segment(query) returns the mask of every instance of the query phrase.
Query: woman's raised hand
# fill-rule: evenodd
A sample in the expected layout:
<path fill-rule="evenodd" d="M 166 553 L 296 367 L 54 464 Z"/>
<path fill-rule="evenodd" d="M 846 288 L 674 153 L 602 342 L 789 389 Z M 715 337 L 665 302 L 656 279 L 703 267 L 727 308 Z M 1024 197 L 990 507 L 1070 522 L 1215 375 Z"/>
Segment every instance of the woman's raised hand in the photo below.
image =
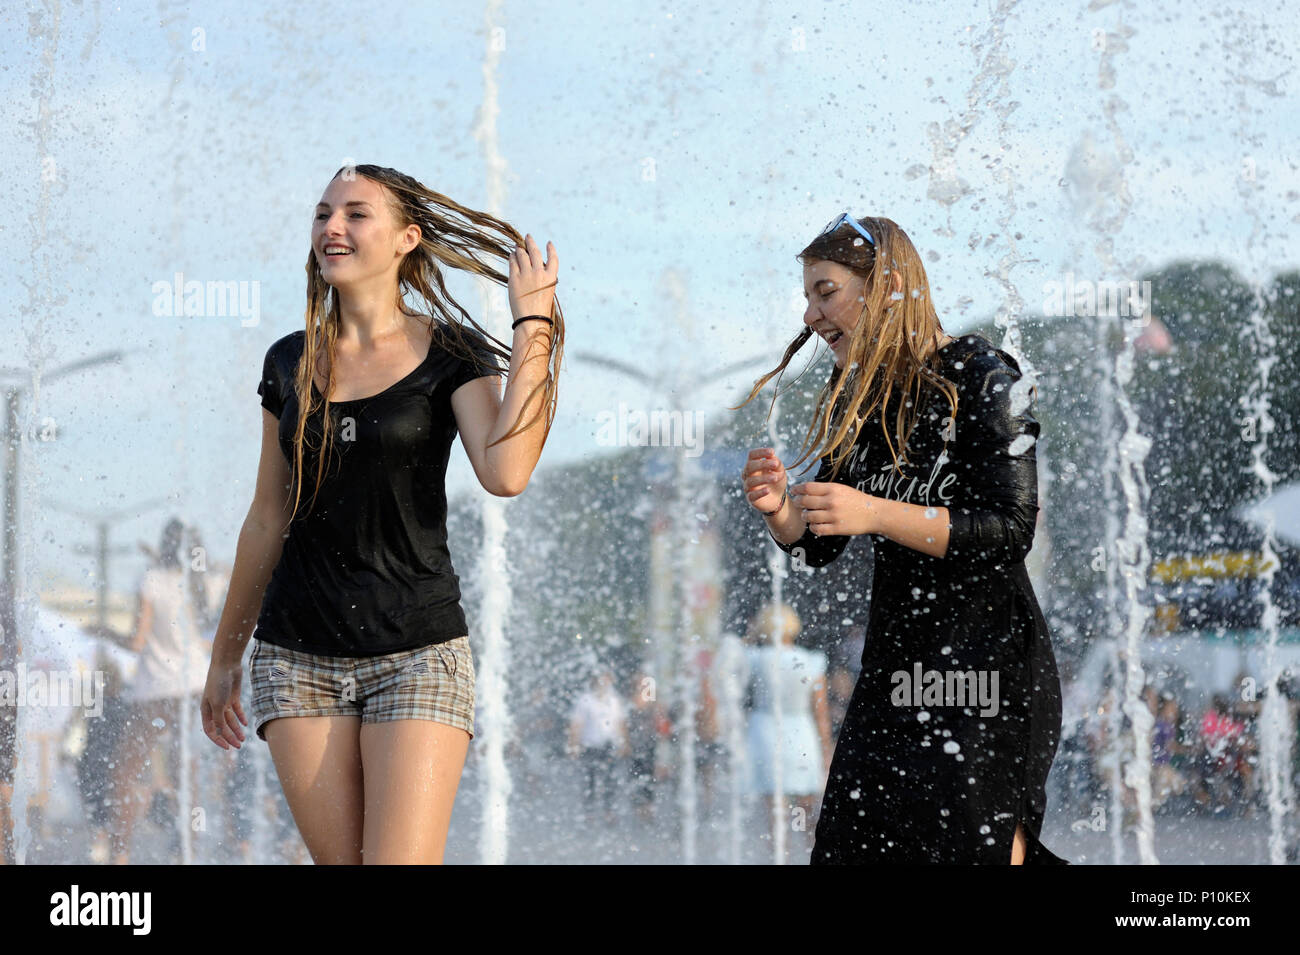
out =
<path fill-rule="evenodd" d="M 508 286 L 510 308 L 515 319 L 527 315 L 551 315 L 558 273 L 558 257 L 554 244 L 548 241 L 545 258 L 537 242 L 529 233 L 524 240 L 509 257 Z"/>
<path fill-rule="evenodd" d="M 774 511 L 781 502 L 781 498 L 786 489 L 788 478 L 784 467 L 773 448 L 759 448 L 750 451 L 742 473 L 742 480 L 749 504 L 757 510 L 767 512 Z"/>

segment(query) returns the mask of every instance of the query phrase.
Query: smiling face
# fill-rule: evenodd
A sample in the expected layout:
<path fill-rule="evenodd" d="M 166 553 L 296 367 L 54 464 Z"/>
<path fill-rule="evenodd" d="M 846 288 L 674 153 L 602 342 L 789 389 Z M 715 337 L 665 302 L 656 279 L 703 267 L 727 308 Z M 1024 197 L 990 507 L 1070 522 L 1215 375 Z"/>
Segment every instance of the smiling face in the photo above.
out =
<path fill-rule="evenodd" d="M 324 280 L 335 288 L 356 287 L 380 281 L 396 281 L 396 272 L 403 256 L 419 243 L 420 229 L 414 224 L 399 229 L 384 188 L 380 184 L 359 175 L 349 181 L 337 175 L 330 183 L 316 208 L 311 234 L 312 246 Z"/>
<path fill-rule="evenodd" d="M 842 264 L 823 260 L 813 260 L 804 265 L 804 294 L 808 303 L 802 320 L 828 343 L 837 367 L 843 368 L 850 336 L 862 314 L 866 280 Z"/>

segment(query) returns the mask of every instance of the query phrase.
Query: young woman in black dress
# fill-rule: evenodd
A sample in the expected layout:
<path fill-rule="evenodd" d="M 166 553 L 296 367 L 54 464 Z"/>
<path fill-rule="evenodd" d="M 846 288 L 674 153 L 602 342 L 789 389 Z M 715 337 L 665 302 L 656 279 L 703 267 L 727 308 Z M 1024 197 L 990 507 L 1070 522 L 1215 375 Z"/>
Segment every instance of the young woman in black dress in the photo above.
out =
<path fill-rule="evenodd" d="M 804 249 L 805 327 L 777 368 L 756 383 L 748 402 L 814 333 L 827 342 L 835 359 L 795 468 L 816 450 L 821 464 L 814 480 L 788 486 L 787 470 L 770 447 L 751 450 L 741 477 L 750 504 L 761 513 L 776 544 L 810 566 L 822 566 L 840 555 L 851 535 L 872 535 L 875 560 L 863 664 L 836 744 L 815 836 L 812 863 L 937 863 L 1064 864 L 1039 841 L 1046 805 L 1046 782 L 1061 730 L 1060 686 L 1050 639 L 1023 562 L 1031 544 L 1037 516 L 1035 445 L 1040 429 L 1029 410 L 1030 393 L 1013 358 L 977 335 L 949 338 L 938 321 L 922 261 L 904 231 L 886 218 L 853 219 L 846 212 Z"/>

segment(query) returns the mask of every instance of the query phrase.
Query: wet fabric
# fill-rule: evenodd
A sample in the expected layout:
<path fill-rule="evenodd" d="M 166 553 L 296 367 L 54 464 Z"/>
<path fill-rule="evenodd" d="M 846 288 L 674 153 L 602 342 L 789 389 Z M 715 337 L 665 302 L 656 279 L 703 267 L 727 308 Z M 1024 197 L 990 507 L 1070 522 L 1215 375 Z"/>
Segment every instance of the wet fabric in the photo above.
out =
<path fill-rule="evenodd" d="M 455 389 L 480 376 L 501 374 L 502 362 L 483 350 L 484 339 L 467 327 L 464 334 L 474 342 L 475 362 L 460 359 L 439 338 L 432 341 L 426 358 L 409 374 L 375 396 L 331 403 L 333 446 L 314 506 L 310 505 L 322 437 L 323 409 L 319 406 L 307 421 L 302 500 L 266 589 L 255 633 L 259 640 L 289 649 L 324 656 L 356 657 L 405 651 L 454 639 L 468 633 L 459 585 L 447 543 L 445 477 L 451 444 L 458 432 L 450 400 Z M 298 330 L 274 342 L 267 351 L 259 391 L 264 406 L 279 419 L 279 442 L 292 469 L 294 436 L 300 408 L 293 384 L 306 333 Z"/>
<path fill-rule="evenodd" d="M 454 639 L 400 653 L 352 658 L 319 656 L 290 650 L 257 640 L 249 664 L 252 704 L 252 721 L 256 735 L 265 741 L 265 725 L 274 719 L 325 716 L 359 716 L 362 724 L 412 719 L 430 720 L 463 729 L 473 738 L 476 673 L 467 634 Z"/>
<path fill-rule="evenodd" d="M 1039 435 L 1016 360 L 977 335 L 958 338 L 938 351 L 943 373 L 959 390 L 955 419 L 946 396 L 928 389 L 899 476 L 876 415 L 866 421 L 836 481 L 875 496 L 949 510 L 951 535 L 945 557 L 934 558 L 876 535 L 870 611 L 860 673 L 834 751 L 811 858 L 812 863 L 1009 863 L 1017 821 L 1027 835 L 1026 864 L 1066 864 L 1039 841 L 1046 805 L 1046 783 L 1061 731 L 1060 683 L 1047 626 L 1024 566 L 1037 518 L 1036 442 Z M 814 567 L 838 558 L 850 538 L 808 533 L 784 549 Z M 823 459 L 815 481 L 830 481 L 829 459 Z M 884 411 L 892 427 L 896 403 Z"/>

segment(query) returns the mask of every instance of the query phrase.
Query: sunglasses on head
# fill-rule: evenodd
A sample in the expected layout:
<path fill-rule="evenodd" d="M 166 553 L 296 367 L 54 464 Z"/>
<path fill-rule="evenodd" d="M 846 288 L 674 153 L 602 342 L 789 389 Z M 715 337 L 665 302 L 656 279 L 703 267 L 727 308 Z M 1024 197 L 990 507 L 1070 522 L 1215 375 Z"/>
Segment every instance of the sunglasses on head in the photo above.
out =
<path fill-rule="evenodd" d="M 834 218 L 819 234 L 819 237 L 835 232 L 846 222 L 852 226 L 855 230 L 873 246 L 875 246 L 875 242 L 871 234 L 847 211 Z"/>

